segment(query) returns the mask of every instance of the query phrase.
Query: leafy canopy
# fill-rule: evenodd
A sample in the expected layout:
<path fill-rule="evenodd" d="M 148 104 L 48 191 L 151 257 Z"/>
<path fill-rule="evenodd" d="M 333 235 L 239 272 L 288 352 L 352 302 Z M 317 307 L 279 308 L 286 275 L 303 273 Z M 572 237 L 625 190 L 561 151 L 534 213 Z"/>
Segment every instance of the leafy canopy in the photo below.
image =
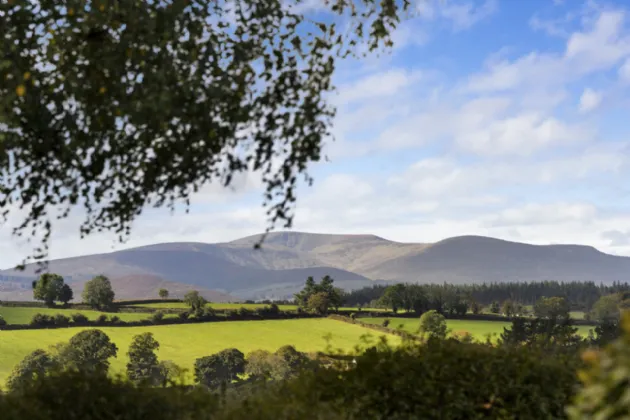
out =
<path fill-rule="evenodd" d="M 270 230 L 278 220 L 290 227 L 297 176 L 306 172 L 309 163 L 319 161 L 335 110 L 326 99 L 333 88 L 331 77 L 338 58 L 391 45 L 390 35 L 409 5 L 408 0 L 326 0 L 321 5 L 326 13 L 304 16 L 309 4 L 304 0 L 162 0 L 152 1 L 86 0 L 51 1 L 14 0 L 0 3 L 0 42 L 3 58 L 0 62 L 0 201 L 3 217 L 22 209 L 27 213 L 13 233 L 43 232 L 43 245 L 34 257 L 43 259 L 55 217 L 66 218 L 75 207 L 87 211 L 80 229 L 81 236 L 102 230 L 115 231 L 122 240 L 129 234 L 131 223 L 148 206 L 175 208 L 178 201 L 187 204 L 191 194 L 210 181 L 230 185 L 236 173 L 255 170 L 263 175 Z M 344 25 L 335 25 L 335 15 L 343 17 Z"/>

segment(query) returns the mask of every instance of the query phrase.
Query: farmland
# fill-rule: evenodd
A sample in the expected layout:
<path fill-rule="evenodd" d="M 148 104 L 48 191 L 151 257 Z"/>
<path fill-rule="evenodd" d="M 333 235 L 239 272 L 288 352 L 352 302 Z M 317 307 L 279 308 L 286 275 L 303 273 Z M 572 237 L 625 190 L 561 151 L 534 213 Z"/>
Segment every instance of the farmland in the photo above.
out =
<path fill-rule="evenodd" d="M 81 313 L 91 320 L 95 320 L 101 315 L 111 316 L 113 315 L 117 316 L 124 321 L 136 321 L 148 319 L 151 314 L 145 313 L 129 313 L 125 312 L 111 313 L 106 313 L 89 310 L 66 309 L 58 308 L 24 307 L 18 307 L 0 306 L 0 314 L 8 324 L 29 324 L 33 316 L 38 313 L 53 316 L 58 314 L 62 314 L 66 316 L 70 316 L 76 313 Z"/>
<path fill-rule="evenodd" d="M 484 340 L 488 334 L 498 337 L 503 332 L 504 328 L 510 327 L 511 323 L 502 321 L 459 320 L 448 319 L 446 324 L 452 333 L 460 333 L 465 331 L 469 333 L 475 338 L 480 340 Z M 390 322 L 389 327 L 394 329 L 402 326 L 402 330 L 412 333 L 416 333 L 419 325 L 419 318 L 390 318 Z M 366 323 L 377 324 L 382 324 L 384 318 L 376 317 L 378 318 L 360 318 L 360 320 Z M 595 328 L 591 326 L 578 326 L 578 333 L 584 336 L 588 336 L 588 330 Z"/>
<path fill-rule="evenodd" d="M 350 324 L 327 319 L 302 319 L 300 320 L 246 321 L 138 327 L 107 327 L 99 328 L 107 334 L 118 347 L 118 357 L 112 361 L 112 373 L 123 372 L 127 360 L 126 353 L 133 336 L 146 332 L 152 332 L 160 345 L 158 356 L 161 360 L 170 360 L 190 370 L 196 358 L 212 354 L 227 348 L 236 348 L 245 353 L 257 349 L 275 350 L 286 344 L 294 345 L 298 350 L 307 352 L 324 351 L 328 345 L 324 337 L 328 335 L 330 339 L 329 343 L 332 348 L 350 351 L 361 342 L 361 337 L 368 333 L 375 338 L 384 334 Z M 51 345 L 69 340 L 72 336 L 85 328 L 64 328 L 18 331 L 0 331 L 0 383 L 4 383 L 13 368 L 25 355 L 38 348 L 46 349 Z M 390 336 L 390 342 L 398 343 L 399 337 Z"/>

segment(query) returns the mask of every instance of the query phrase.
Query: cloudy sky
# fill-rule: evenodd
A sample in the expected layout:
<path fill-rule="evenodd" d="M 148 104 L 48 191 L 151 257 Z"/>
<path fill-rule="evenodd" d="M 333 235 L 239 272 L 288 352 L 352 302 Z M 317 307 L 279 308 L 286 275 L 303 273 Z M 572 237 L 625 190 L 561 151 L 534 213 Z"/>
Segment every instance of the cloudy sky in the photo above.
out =
<path fill-rule="evenodd" d="M 430 242 L 457 235 L 478 234 L 537 244 L 574 243 L 593 245 L 605 252 L 630 256 L 630 3 L 565 0 L 461 0 L 429 0 L 419 4 L 419 17 L 405 23 L 395 34 L 396 45 L 391 54 L 343 64 L 336 76 L 338 91 L 333 99 L 339 108 L 334 130 L 336 140 L 325 147 L 330 160 L 313 167 L 314 185 L 301 187 L 293 230 L 328 233 L 370 233 L 401 242 Z M 151 210 L 137 221 L 129 242 L 120 245 L 109 235 L 78 239 L 78 216 L 56 225 L 50 255 L 57 257 L 108 251 L 143 244 L 171 241 L 221 242 L 261 232 L 266 226 L 260 186 L 256 176 L 240 178 L 232 191 L 210 185 L 194 198 L 190 213 Z M 1 228 L 0 267 L 8 267 L 24 258 L 33 246 L 11 237 L 8 226 Z"/>

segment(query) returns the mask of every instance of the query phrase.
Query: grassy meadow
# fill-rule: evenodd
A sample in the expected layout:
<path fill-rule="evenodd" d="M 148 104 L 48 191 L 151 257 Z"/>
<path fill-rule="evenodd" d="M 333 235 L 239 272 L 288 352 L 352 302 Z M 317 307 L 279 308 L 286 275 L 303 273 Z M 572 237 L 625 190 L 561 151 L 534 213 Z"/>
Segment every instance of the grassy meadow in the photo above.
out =
<path fill-rule="evenodd" d="M 27 307 L 18 307 L 0 306 L 0 315 L 5 319 L 8 324 L 29 324 L 33 316 L 38 313 L 48 315 L 62 314 L 69 317 L 75 313 L 80 313 L 93 320 L 104 314 L 110 317 L 114 315 L 119 317 L 122 321 L 137 321 L 147 319 L 152 315 L 149 313 L 130 313 L 122 312 L 110 313 L 98 312 L 100 311 L 55 308 Z"/>
<path fill-rule="evenodd" d="M 467 332 L 477 339 L 484 340 L 488 334 L 492 335 L 495 340 L 502 333 L 504 329 L 511 326 L 511 322 L 499 321 L 471 320 L 455 320 L 449 319 L 446 324 L 452 333 L 460 333 Z M 400 327 L 405 331 L 412 333 L 416 333 L 419 325 L 419 318 L 390 318 L 389 328 L 395 329 Z M 381 325 L 385 318 L 378 317 L 376 318 L 358 318 L 362 322 Z M 595 328 L 592 326 L 577 326 L 579 335 L 587 336 L 590 329 Z"/>
<path fill-rule="evenodd" d="M 326 350 L 328 344 L 325 338 L 328 334 L 330 346 L 335 350 L 351 351 L 354 347 L 362 342 L 362 336 L 369 334 L 375 340 L 384 334 L 355 325 L 323 318 L 313 319 L 258 321 L 239 321 L 193 324 L 132 327 L 97 327 L 107 334 L 118 347 L 118 357 L 112 360 L 112 373 L 123 372 L 127 361 L 126 353 L 133 336 L 145 332 L 152 332 L 160 345 L 158 356 L 161 360 L 170 360 L 191 371 L 196 358 L 212 354 L 227 348 L 236 348 L 246 354 L 252 350 L 261 349 L 273 351 L 284 345 L 291 344 L 301 351 L 310 352 Z M 73 335 L 86 328 L 61 328 L 57 329 L 23 330 L 19 331 L 0 331 L 0 384 L 5 382 L 13 368 L 19 362 L 29 353 L 38 348 L 43 349 L 60 342 L 67 342 Z M 398 336 L 389 336 L 388 340 L 394 344 L 401 341 Z"/>

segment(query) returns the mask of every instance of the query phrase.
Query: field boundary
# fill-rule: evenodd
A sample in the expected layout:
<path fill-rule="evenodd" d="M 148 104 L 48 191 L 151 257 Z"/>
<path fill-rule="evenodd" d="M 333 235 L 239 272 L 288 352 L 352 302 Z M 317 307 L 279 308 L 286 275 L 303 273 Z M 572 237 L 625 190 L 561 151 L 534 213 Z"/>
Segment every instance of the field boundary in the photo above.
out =
<path fill-rule="evenodd" d="M 419 336 L 399 329 L 394 329 L 380 325 L 376 324 L 365 323 L 359 320 L 348 317 L 341 315 L 336 314 L 332 314 L 327 317 L 331 319 L 356 325 L 369 329 L 402 337 L 401 338 L 418 341 L 422 339 Z"/>

